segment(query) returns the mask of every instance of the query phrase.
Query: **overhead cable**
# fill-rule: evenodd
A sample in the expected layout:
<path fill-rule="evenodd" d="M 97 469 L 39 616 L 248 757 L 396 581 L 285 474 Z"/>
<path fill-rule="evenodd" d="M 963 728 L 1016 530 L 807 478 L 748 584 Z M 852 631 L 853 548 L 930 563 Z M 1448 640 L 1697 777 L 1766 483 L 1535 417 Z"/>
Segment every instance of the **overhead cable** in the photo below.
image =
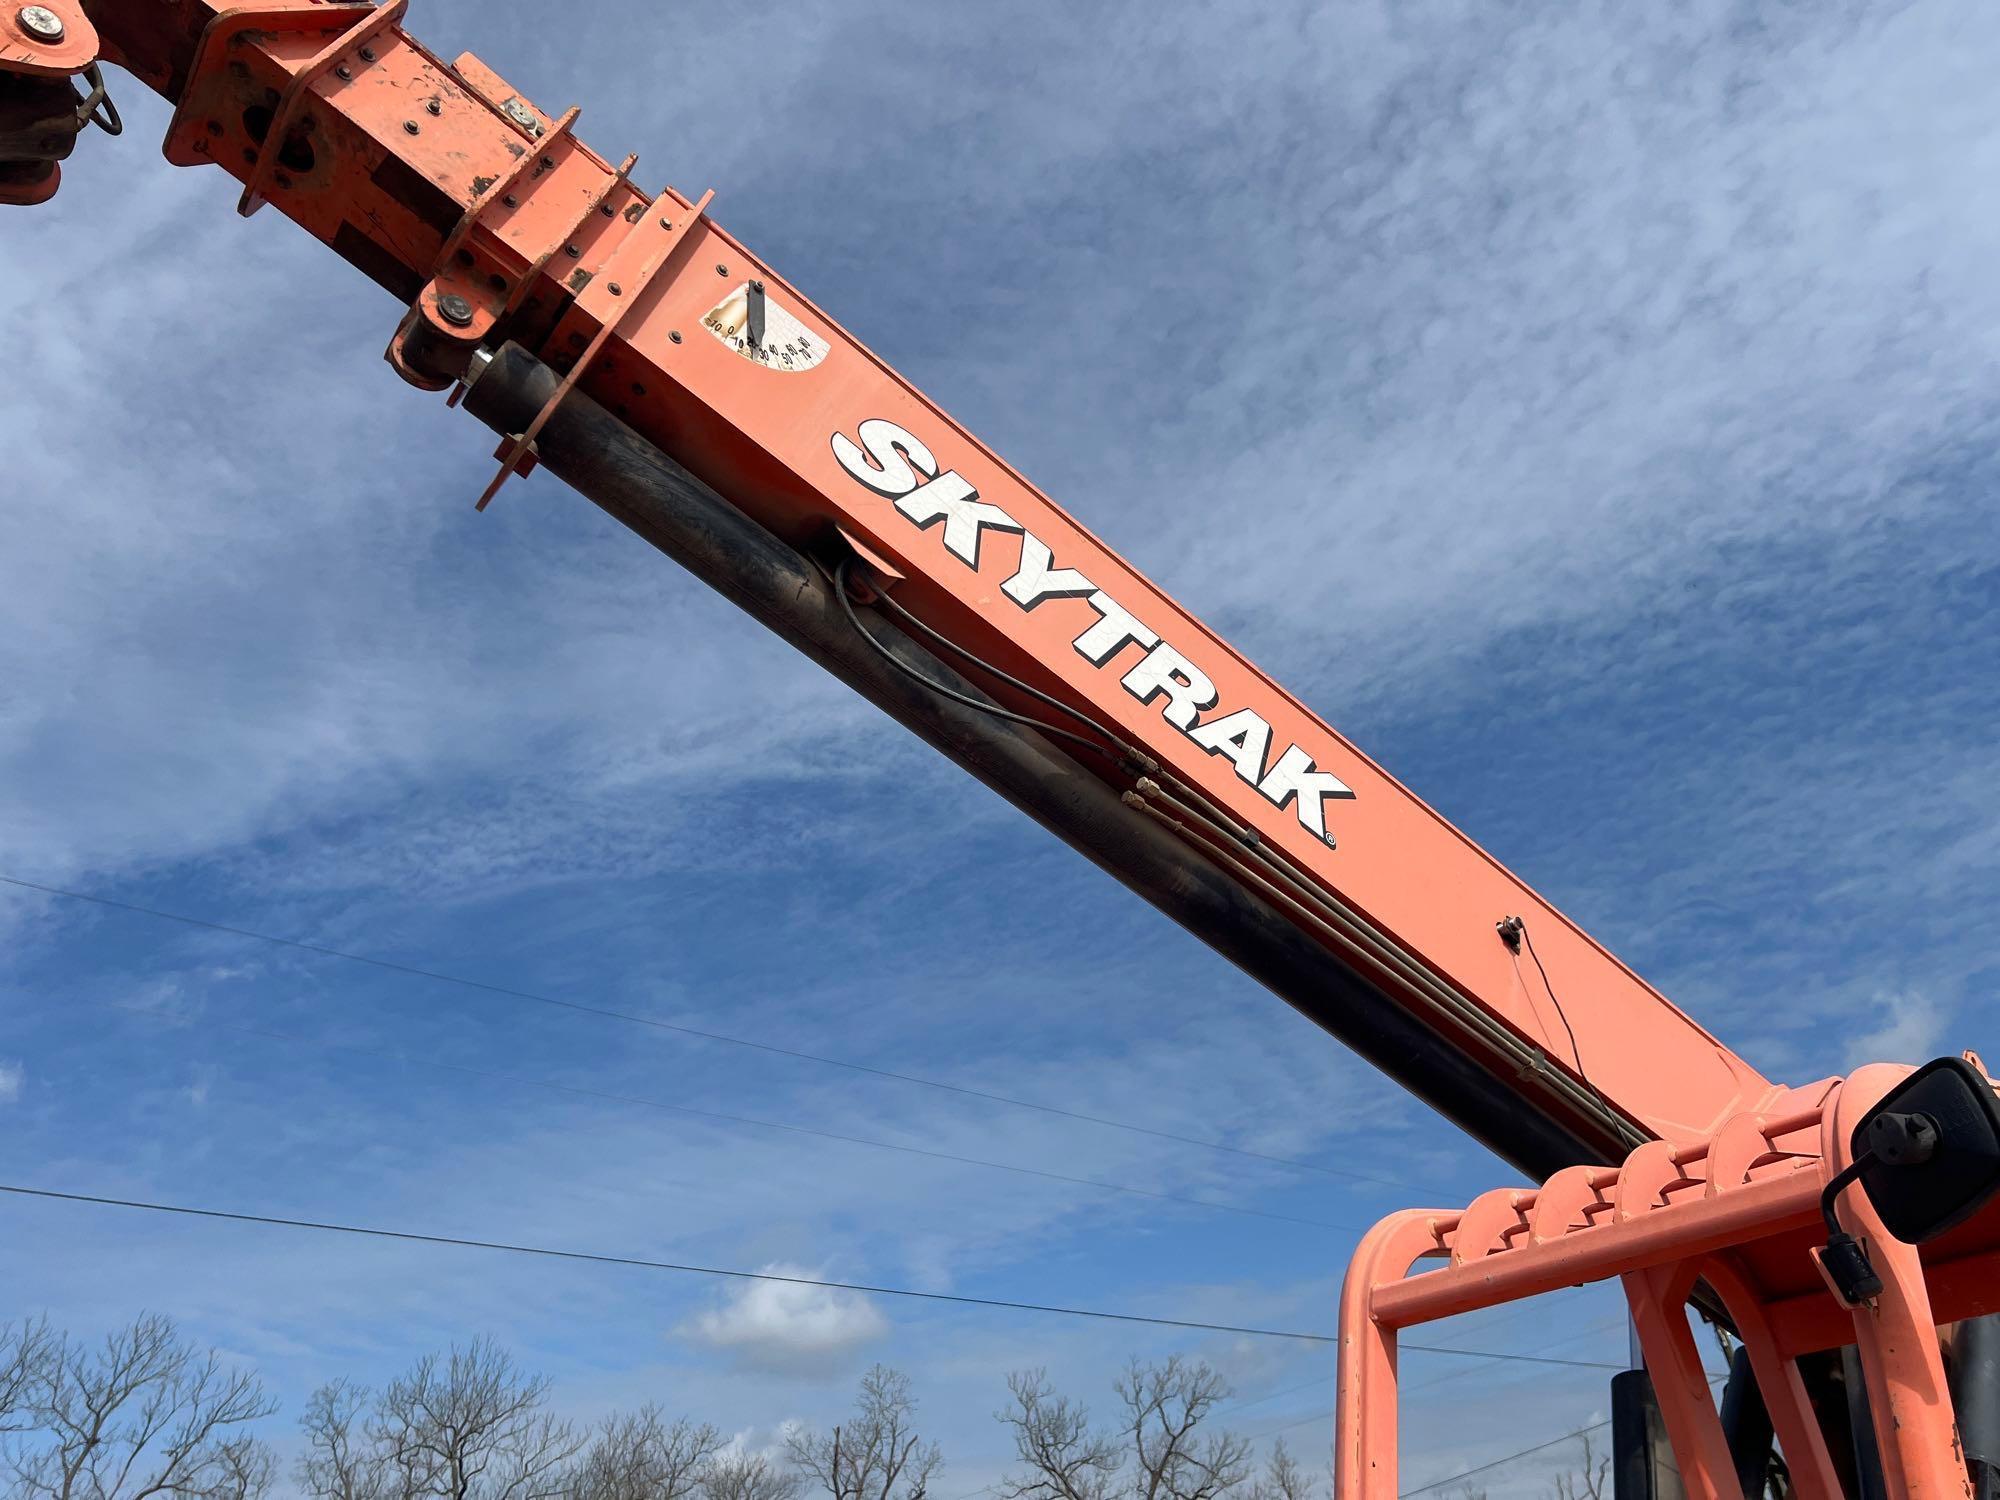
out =
<path fill-rule="evenodd" d="M 154 1202 L 12 1184 L 0 1184 L 1 1195 L 231 1223 L 281 1228 L 440 1247 L 462 1248 L 548 1259 L 766 1283 L 803 1286 L 868 1295 L 1085 1318 L 1133 1324 L 1323 1344 L 1338 1344 L 1336 1334 L 1227 1324 L 914 1289 L 562 1249 L 517 1243 Z M 1556 1359 L 1498 1351 L 1482 1351 L 1402 1343 L 1403 1350 L 1508 1362 L 1614 1369 L 1623 1366 Z"/>

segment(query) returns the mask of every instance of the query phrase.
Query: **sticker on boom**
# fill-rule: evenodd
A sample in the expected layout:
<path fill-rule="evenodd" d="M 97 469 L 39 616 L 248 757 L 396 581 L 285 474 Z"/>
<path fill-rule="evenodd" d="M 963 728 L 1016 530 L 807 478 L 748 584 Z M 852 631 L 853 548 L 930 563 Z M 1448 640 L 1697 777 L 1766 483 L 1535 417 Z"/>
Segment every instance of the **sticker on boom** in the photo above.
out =
<path fill-rule="evenodd" d="M 814 369 L 825 361 L 831 346 L 765 294 L 762 283 L 753 281 L 739 286 L 702 318 L 703 327 L 724 346 L 748 361 L 777 371 L 800 372 Z"/>
<path fill-rule="evenodd" d="M 1075 618 L 1074 650 L 1094 667 L 1120 673 L 1120 686 L 1142 704 L 1157 705 L 1164 722 L 1209 755 L 1227 761 L 1237 777 L 1279 810 L 1291 808 L 1301 828 L 1331 848 L 1337 844 L 1324 816 L 1326 802 L 1352 800 L 1356 793 L 1297 743 L 1278 744 L 1271 718 L 1246 705 L 1221 709 L 1221 695 L 1209 674 L 1077 570 L 1062 566 L 1049 545 L 1004 510 L 981 499 L 978 489 L 954 470 L 946 470 L 925 442 L 894 422 L 877 418 L 860 424 L 853 439 L 843 432 L 831 434 L 832 455 L 854 481 L 892 503 L 895 510 L 920 531 L 937 529 L 944 549 L 972 571 L 982 571 L 984 533 L 1009 534 L 1022 538 L 1018 567 L 1000 583 L 1000 593 L 1025 613 L 1051 605 Z"/>

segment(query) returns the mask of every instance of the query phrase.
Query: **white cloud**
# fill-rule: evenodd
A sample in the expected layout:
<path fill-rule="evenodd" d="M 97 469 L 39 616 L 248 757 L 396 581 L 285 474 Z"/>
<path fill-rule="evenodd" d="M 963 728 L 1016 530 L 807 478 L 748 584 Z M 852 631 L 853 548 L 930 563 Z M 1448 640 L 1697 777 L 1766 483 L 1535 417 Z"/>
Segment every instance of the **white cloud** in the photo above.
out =
<path fill-rule="evenodd" d="M 700 1314 L 681 1329 L 684 1336 L 734 1356 L 740 1362 L 766 1371 L 801 1374 L 828 1373 L 840 1367 L 854 1352 L 889 1333 L 889 1322 L 872 1302 L 859 1294 L 821 1287 L 772 1282 L 754 1282 L 735 1291 L 722 1306 Z M 763 1268 L 771 1274 L 806 1277 L 815 1274 L 795 1266 L 776 1264 Z"/>
<path fill-rule="evenodd" d="M 25 1070 L 22 1064 L 15 1062 L 10 1063 L 0 1063 L 0 1104 L 10 1104 L 18 1101 L 23 1090 L 25 1078 Z"/>
<path fill-rule="evenodd" d="M 1902 992 L 1878 996 L 1876 1010 L 1884 1018 L 1881 1027 L 1855 1039 L 1850 1051 L 1849 1065 L 1881 1061 L 1916 1063 L 1927 1061 L 1938 1054 L 1954 1014 L 1951 1008 L 1928 993 Z"/>

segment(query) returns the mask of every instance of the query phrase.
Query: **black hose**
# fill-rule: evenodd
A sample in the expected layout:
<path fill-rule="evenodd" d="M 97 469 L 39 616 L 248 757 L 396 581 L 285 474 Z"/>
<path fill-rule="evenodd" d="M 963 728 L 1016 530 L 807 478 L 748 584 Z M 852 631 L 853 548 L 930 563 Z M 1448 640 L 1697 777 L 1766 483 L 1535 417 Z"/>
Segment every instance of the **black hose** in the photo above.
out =
<path fill-rule="evenodd" d="M 1054 744 L 1047 730 L 993 712 L 997 705 L 928 650 L 887 624 L 859 634 L 830 578 L 795 548 L 772 534 L 618 418 L 578 392 L 559 405 L 537 440 L 541 464 L 1085 855 L 1524 1173 L 1539 1180 L 1568 1165 L 1619 1160 L 1625 1148 L 1599 1118 L 1524 1098 L 1515 1072 L 1463 1050 L 1349 967 L 1293 920 L 1168 829 L 1122 805 L 1118 789 Z M 476 373 L 463 405 L 501 435 L 523 431 L 556 390 L 560 378 L 526 351 L 508 344 Z"/>

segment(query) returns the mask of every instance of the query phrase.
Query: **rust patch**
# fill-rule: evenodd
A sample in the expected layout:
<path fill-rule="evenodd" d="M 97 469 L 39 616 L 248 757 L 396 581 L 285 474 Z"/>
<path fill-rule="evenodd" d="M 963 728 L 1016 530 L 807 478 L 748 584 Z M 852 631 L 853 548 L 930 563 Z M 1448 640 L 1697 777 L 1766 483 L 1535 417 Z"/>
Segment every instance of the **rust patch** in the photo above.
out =
<path fill-rule="evenodd" d="M 578 269 L 571 276 L 568 283 L 572 291 L 581 292 L 592 281 L 592 274 L 583 269 Z"/>
<path fill-rule="evenodd" d="M 474 196 L 483 196 L 498 180 L 495 176 L 474 176 L 473 185 Z"/>
<path fill-rule="evenodd" d="M 636 224 L 644 215 L 646 211 L 646 204 L 642 201 L 635 201 L 625 212 L 623 216 L 628 223 Z"/>

